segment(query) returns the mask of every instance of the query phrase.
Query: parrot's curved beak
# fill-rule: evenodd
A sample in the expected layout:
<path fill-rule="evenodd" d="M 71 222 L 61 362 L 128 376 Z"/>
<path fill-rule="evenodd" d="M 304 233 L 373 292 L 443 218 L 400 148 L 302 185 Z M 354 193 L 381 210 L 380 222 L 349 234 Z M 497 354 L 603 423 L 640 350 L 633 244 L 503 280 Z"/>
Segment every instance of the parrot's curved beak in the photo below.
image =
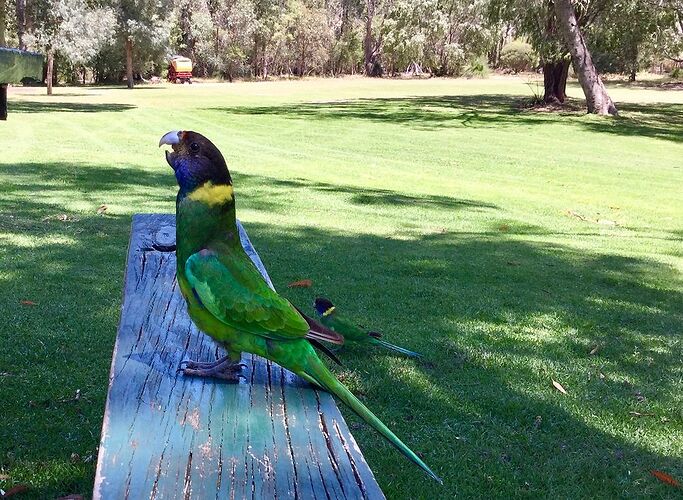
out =
<path fill-rule="evenodd" d="M 163 145 L 169 145 L 174 146 L 179 144 L 180 142 L 181 131 L 173 130 L 168 132 L 162 136 L 159 142 L 159 148 Z"/>
<path fill-rule="evenodd" d="M 183 132 L 175 130 L 170 131 L 162 136 L 159 142 L 159 148 L 163 145 L 170 145 L 174 151 L 180 143 Z M 176 169 L 175 160 L 176 153 L 166 150 L 165 155 L 167 162 L 175 172 Z"/>

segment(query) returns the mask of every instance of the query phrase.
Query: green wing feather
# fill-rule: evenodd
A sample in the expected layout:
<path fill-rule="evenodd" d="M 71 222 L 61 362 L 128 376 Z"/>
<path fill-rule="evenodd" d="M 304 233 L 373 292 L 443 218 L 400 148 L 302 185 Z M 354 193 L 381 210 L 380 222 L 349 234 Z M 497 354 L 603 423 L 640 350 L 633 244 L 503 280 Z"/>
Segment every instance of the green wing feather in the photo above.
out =
<path fill-rule="evenodd" d="M 226 245 L 219 248 L 203 250 L 190 256 L 185 265 L 186 277 L 204 306 L 212 315 L 229 326 L 240 331 L 278 340 L 290 340 L 305 337 L 309 331 L 309 324 L 290 303 L 270 288 L 246 254 Z"/>

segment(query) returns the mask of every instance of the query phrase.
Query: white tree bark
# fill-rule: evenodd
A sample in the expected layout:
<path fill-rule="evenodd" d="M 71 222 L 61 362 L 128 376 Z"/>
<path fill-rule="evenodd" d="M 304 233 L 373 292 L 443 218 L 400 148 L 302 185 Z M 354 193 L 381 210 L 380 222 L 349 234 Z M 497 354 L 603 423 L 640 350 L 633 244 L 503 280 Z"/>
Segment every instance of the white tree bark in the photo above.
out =
<path fill-rule="evenodd" d="M 52 95 L 53 91 L 53 82 L 54 60 L 54 49 L 50 46 L 47 50 L 47 68 L 46 77 L 47 91 L 47 95 Z"/>
<path fill-rule="evenodd" d="M 554 0 L 554 7 L 557 18 L 572 57 L 572 61 L 580 83 L 585 94 L 589 113 L 618 115 L 617 109 L 609 95 L 596 69 L 582 33 L 579 27 L 575 10 L 570 0 Z"/>

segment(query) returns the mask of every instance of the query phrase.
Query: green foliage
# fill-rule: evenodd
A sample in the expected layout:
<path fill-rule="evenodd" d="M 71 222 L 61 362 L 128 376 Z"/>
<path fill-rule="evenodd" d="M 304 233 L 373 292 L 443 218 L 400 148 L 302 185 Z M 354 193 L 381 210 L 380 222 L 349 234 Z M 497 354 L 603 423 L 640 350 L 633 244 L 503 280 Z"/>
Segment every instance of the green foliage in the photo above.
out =
<path fill-rule="evenodd" d="M 538 57 L 531 45 L 521 40 L 514 40 L 502 48 L 500 56 L 500 67 L 508 69 L 516 73 L 523 71 L 532 71 L 538 64 Z"/>
<path fill-rule="evenodd" d="M 379 74 L 396 74 L 413 67 L 438 76 L 464 74 L 470 61 L 486 55 L 490 64 L 498 66 L 501 50 L 513 35 L 526 38 L 541 62 L 555 62 L 568 56 L 560 36 L 551 1 L 539 0 L 325 0 L 97 0 L 37 0 L 26 3 L 26 37 L 32 47 L 43 50 L 49 45 L 61 45 L 57 51 L 58 71 L 63 79 L 70 80 L 85 67 L 93 71 L 97 81 L 119 81 L 125 70 L 125 39 L 132 36 L 134 73 L 146 76 L 160 73 L 166 67 L 168 55 L 179 53 L 194 59 L 196 76 L 251 77 L 352 73 L 363 71 L 366 49 Z M 662 57 L 683 58 L 683 11 L 678 0 L 665 0 L 660 4 L 646 0 L 576 2 L 579 20 L 600 71 L 632 72 Z M 17 39 L 18 26 L 14 11 L 7 2 L 8 40 L 13 44 Z M 514 69 L 525 66 L 525 54 L 509 54 L 504 64 Z"/>
<path fill-rule="evenodd" d="M 31 13 L 36 24 L 30 32 L 25 35 L 25 41 L 29 49 L 36 51 L 44 52 L 50 49 L 54 50 L 57 59 L 65 74 L 73 75 L 75 68 L 91 64 L 103 48 L 113 41 L 116 24 L 116 15 L 114 9 L 110 7 L 91 7 L 89 3 L 84 0 L 53 0 L 34 3 Z"/>
<path fill-rule="evenodd" d="M 675 66 L 671 72 L 671 77 L 677 79 L 683 77 L 683 68 L 679 67 L 681 66 Z"/>

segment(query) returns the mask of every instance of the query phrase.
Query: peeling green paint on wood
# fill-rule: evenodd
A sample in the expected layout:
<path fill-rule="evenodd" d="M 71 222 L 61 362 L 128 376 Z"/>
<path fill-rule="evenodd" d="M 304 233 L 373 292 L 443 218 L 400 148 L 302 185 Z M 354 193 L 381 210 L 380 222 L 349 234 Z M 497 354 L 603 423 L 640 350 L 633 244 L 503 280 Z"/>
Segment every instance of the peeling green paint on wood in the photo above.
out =
<path fill-rule="evenodd" d="M 245 356 L 247 380 L 236 384 L 186 377 L 176 371 L 182 359 L 214 360 L 222 353 L 209 337 L 197 331 L 189 319 L 175 280 L 174 219 L 173 215 L 135 215 L 133 223 L 125 280 L 123 308 L 113 358 L 93 497 L 97 499 L 122 498 L 290 498 L 311 499 L 361 498 L 380 499 L 384 497 L 332 397 L 327 393 L 317 391 L 291 373 L 258 357 Z M 268 275 L 240 223 L 240 234 L 244 248 L 270 284 Z"/>
<path fill-rule="evenodd" d="M 31 78 L 37 80 L 42 80 L 43 72 L 43 62 L 44 58 L 41 54 L 13 49 L 0 47 L 0 83 L 4 84 L 15 83 L 20 83 L 23 78 Z"/>

